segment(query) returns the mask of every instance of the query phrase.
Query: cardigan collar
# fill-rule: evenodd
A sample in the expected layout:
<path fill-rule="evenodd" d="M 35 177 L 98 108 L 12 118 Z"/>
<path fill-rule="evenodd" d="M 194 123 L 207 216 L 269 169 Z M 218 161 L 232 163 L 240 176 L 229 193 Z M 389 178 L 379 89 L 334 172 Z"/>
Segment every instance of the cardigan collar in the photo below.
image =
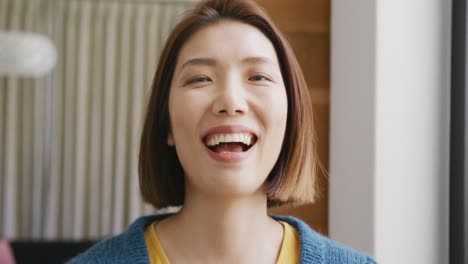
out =
<path fill-rule="evenodd" d="M 289 216 L 281 216 L 271 215 L 272 218 L 278 221 L 283 221 L 294 227 L 299 232 L 301 243 L 301 263 L 323 263 L 325 258 L 324 254 L 325 244 L 322 237 L 306 224 L 297 218 Z M 140 217 L 134 222 L 130 226 L 124 234 L 128 246 L 129 254 L 140 256 L 142 260 L 140 263 L 149 263 L 149 257 L 147 251 L 144 235 L 145 228 L 155 221 L 161 220 L 173 214 L 161 214 L 159 215 L 153 215 Z"/>

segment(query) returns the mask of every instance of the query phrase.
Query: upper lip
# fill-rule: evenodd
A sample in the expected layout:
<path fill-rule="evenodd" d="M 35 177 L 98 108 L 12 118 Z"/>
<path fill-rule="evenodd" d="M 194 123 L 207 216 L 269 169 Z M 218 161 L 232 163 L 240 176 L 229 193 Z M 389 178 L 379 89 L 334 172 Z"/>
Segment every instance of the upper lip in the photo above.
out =
<path fill-rule="evenodd" d="M 202 140 L 206 139 L 209 135 L 216 134 L 240 133 L 249 133 L 256 137 L 258 137 L 257 136 L 256 132 L 252 129 L 248 127 L 240 125 L 221 125 L 223 126 L 218 126 L 211 128 L 204 132 L 202 136 Z"/>

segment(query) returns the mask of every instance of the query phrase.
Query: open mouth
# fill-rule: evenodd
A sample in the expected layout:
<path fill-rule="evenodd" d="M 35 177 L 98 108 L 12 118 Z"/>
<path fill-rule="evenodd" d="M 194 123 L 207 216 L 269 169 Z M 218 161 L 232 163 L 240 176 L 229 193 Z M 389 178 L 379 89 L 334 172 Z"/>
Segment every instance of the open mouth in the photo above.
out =
<path fill-rule="evenodd" d="M 248 151 L 251 147 L 255 145 L 257 138 L 256 136 L 250 133 L 232 133 L 230 134 L 219 134 L 209 135 L 204 138 L 203 141 L 207 148 L 216 153 L 237 152 L 244 152 Z"/>

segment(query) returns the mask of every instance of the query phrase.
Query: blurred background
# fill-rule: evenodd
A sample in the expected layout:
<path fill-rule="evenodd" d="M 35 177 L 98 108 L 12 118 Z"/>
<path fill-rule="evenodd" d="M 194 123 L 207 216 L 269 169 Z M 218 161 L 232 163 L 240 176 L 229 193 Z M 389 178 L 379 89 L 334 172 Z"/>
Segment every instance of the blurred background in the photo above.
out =
<path fill-rule="evenodd" d="M 170 29 L 185 10 L 193 6 L 196 1 L 156 1 L 66 0 L 62 1 L 42 0 L 36 1 L 26 0 L 18 1 L 2 0 L 1 30 L 6 31 L 36 32 L 50 37 L 57 51 L 57 65 L 50 73 L 37 77 L 2 76 L 0 93 L 1 107 L 2 173 L 2 193 L 1 219 L 2 235 L 8 238 L 35 239 L 92 239 L 122 232 L 129 223 L 142 214 L 153 212 L 151 208 L 142 204 L 139 195 L 137 169 L 137 151 L 145 103 L 161 49 Z M 305 72 L 319 120 L 320 155 L 326 167 L 328 152 L 329 74 L 329 1 L 324 1 L 266 1 L 261 2 L 292 43 Z M 315 206 L 275 209 L 274 213 L 285 213 L 298 215 L 322 233 L 327 233 L 327 181 L 322 179 L 321 198 Z"/>
<path fill-rule="evenodd" d="M 139 193 L 137 171 L 137 154 L 145 103 L 162 46 L 170 30 L 184 11 L 193 6 L 198 0 L 14 0 L 0 0 L 0 29 L 2 33 L 36 33 L 50 38 L 56 53 L 56 66 L 43 74 L 40 69 L 48 66 L 37 65 L 36 70 L 4 73 L 0 78 L 0 236 L 13 241 L 92 241 L 120 233 L 140 215 L 154 213 L 150 206 L 143 204 Z M 303 1 L 260 1 L 290 40 L 297 54 L 309 85 L 317 115 L 319 139 L 319 155 L 326 168 L 328 159 L 329 85 L 329 55 L 330 1 Z M 316 204 L 297 208 L 285 207 L 272 210 L 275 214 L 290 214 L 300 217 L 322 233 L 327 234 L 327 182 L 322 173 L 320 181 L 320 197 Z M 11 49 L 19 47 L 13 42 Z"/>
<path fill-rule="evenodd" d="M 314 107 L 318 141 L 318 155 L 326 171 L 321 171 L 318 179 L 319 197 L 314 205 L 273 208 L 270 213 L 291 215 L 301 218 L 319 232 L 359 250 L 375 255 L 379 263 L 466 263 L 468 250 L 466 221 L 467 217 L 466 138 L 465 76 L 466 70 L 466 1 L 426 0 L 405 1 L 361 0 L 258 0 L 291 42 L 305 75 Z M 28 263 L 28 259 L 50 263 L 59 263 L 83 250 L 100 239 L 120 233 L 139 216 L 156 212 L 140 199 L 137 171 L 137 154 L 145 103 L 162 46 L 169 32 L 183 12 L 200 0 L 0 0 L 0 238 L 9 241 L 18 263 Z"/>
<path fill-rule="evenodd" d="M 1 0 L 2 30 L 41 33 L 51 38 L 57 51 L 57 66 L 48 74 L 39 78 L 6 76 L 1 78 L 0 100 L 1 104 L 2 180 L 1 231 L 6 238 L 37 239 L 94 239 L 121 232 L 129 223 L 142 214 L 153 212 L 151 208 L 143 205 L 139 193 L 137 171 L 137 152 L 146 98 L 164 41 L 180 13 L 193 5 L 194 1 L 94 1 L 67 0 L 63 1 L 45 0 Z"/>

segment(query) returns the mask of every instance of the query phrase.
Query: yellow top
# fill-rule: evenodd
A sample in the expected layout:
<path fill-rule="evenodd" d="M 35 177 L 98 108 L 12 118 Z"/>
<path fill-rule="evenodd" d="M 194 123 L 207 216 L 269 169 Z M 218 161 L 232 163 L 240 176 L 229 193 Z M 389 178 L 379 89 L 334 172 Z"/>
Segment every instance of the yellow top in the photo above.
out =
<path fill-rule="evenodd" d="M 279 256 L 278 257 L 277 264 L 289 263 L 299 263 L 300 256 L 301 252 L 301 248 L 299 235 L 295 228 L 289 224 L 283 221 L 279 221 L 282 225 L 284 230 L 284 234 Z M 155 224 L 158 222 L 154 222 L 145 229 L 144 235 L 148 251 L 151 264 L 171 264 L 167 257 L 160 243 L 159 239 L 155 230 Z"/>

